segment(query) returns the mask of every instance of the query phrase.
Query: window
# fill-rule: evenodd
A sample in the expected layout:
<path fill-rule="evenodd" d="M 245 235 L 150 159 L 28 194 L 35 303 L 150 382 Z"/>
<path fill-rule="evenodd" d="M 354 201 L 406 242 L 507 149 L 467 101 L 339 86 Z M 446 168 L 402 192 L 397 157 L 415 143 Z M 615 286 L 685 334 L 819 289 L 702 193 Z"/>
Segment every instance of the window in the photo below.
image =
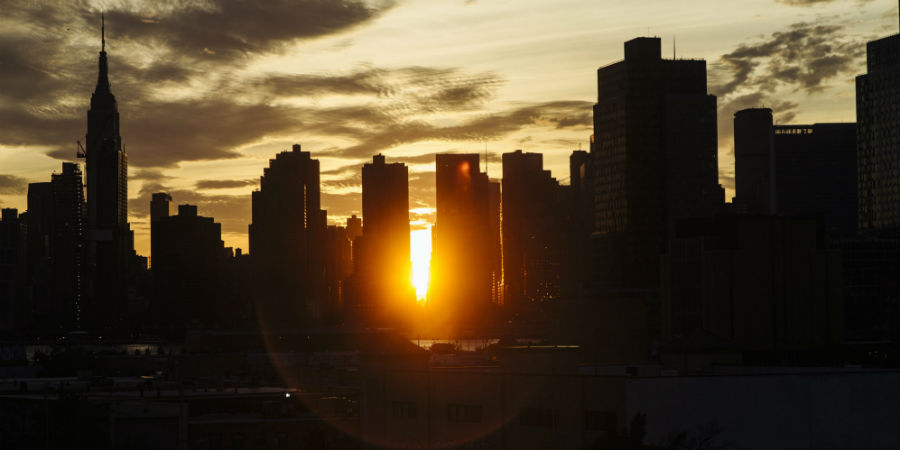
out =
<path fill-rule="evenodd" d="M 549 408 L 521 408 L 519 413 L 520 425 L 524 427 L 554 428 L 558 426 L 559 420 L 558 410 Z"/>
<path fill-rule="evenodd" d="M 590 431 L 600 431 L 610 433 L 614 433 L 616 430 L 616 417 L 615 412 L 590 410 L 584 412 L 584 429 Z"/>
<path fill-rule="evenodd" d="M 410 419 L 415 419 L 417 416 L 417 406 L 415 402 L 397 401 L 392 401 L 392 415 L 395 420 Z"/>
<path fill-rule="evenodd" d="M 449 404 L 447 409 L 448 421 L 451 422 L 457 422 L 480 423 L 482 420 L 482 407 L 479 405 L 471 405 Z"/>

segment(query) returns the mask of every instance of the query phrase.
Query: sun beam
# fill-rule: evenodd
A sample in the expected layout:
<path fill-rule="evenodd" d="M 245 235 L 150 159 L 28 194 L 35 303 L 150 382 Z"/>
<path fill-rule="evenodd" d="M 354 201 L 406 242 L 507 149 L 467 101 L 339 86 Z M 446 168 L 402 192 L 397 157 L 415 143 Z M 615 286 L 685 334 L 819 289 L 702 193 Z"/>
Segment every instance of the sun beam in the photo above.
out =
<path fill-rule="evenodd" d="M 410 232 L 411 255 L 412 270 L 411 273 L 411 282 L 415 288 L 417 301 L 421 302 L 425 300 L 428 288 L 430 263 L 432 247 L 431 242 L 431 226 L 429 225 L 427 229 L 414 230 Z"/>

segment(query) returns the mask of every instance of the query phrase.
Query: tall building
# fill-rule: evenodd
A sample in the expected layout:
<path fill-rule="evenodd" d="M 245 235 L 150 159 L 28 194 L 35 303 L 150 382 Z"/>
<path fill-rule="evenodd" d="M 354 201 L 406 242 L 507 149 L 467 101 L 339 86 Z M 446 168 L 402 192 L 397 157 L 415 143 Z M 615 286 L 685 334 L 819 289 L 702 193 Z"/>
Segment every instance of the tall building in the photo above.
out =
<path fill-rule="evenodd" d="M 487 175 L 479 171 L 479 154 L 436 154 L 436 222 L 433 228 L 433 246 L 430 283 L 427 303 L 438 328 L 449 333 L 481 327 L 488 322 L 491 300 L 491 262 L 483 256 L 490 245 L 490 234 L 489 181 Z"/>
<path fill-rule="evenodd" d="M 208 326 L 220 323 L 229 308 L 234 308 L 225 300 L 226 294 L 223 289 L 226 259 L 227 254 L 221 236 L 221 225 L 212 218 L 199 216 L 195 205 L 178 205 L 178 214 L 160 216 L 152 220 L 152 270 L 154 285 L 153 313 L 161 324 L 179 329 L 192 322 Z M 170 195 L 161 193 L 153 195 L 151 215 L 155 206 L 167 205 Z"/>
<path fill-rule="evenodd" d="M 363 314 L 369 323 L 397 325 L 410 317 L 415 303 L 415 294 L 411 284 L 408 170 L 407 165 L 400 163 L 386 164 L 384 155 L 378 154 L 373 157 L 373 162 L 364 165 L 362 169 L 362 193 L 363 225 L 362 236 L 357 239 L 356 256 L 358 260 L 356 272 L 358 302 Z"/>
<path fill-rule="evenodd" d="M 300 144 L 294 144 L 291 151 L 278 153 L 260 179 L 260 188 L 252 193 L 252 222 L 249 226 L 250 257 L 253 262 L 257 285 L 256 304 L 258 318 L 264 327 L 293 327 L 311 324 L 320 317 L 325 289 L 323 249 L 326 226 L 324 212 L 320 207 L 319 161 L 311 158 L 311 154 L 301 150 Z"/>
<path fill-rule="evenodd" d="M 502 255 L 502 237 L 501 232 L 502 228 L 501 224 L 502 220 L 502 195 L 501 190 L 502 182 L 494 180 L 489 180 L 488 187 L 488 210 L 489 232 L 488 245 L 485 251 L 485 256 L 488 260 L 490 276 L 490 281 L 491 303 L 495 305 L 503 305 L 505 301 L 504 297 Z"/>
<path fill-rule="evenodd" d="M 99 70 L 97 84 L 91 98 L 85 149 L 87 185 L 88 265 L 88 281 L 87 285 L 90 314 L 95 325 L 102 326 L 124 312 L 127 296 L 126 276 L 132 249 L 131 231 L 127 222 L 127 158 L 119 131 L 119 115 L 116 99 L 110 89 L 107 55 L 105 51 L 105 36 L 102 29 L 102 44 L 99 56 Z"/>
<path fill-rule="evenodd" d="M 755 108 L 735 112 L 734 127 L 736 197 L 732 200 L 744 212 L 760 215 L 806 216 L 821 215 L 824 220 L 825 231 L 832 236 L 852 236 L 857 230 L 857 212 L 856 125 L 852 123 L 831 123 L 800 125 L 773 125 L 771 109 Z"/>
<path fill-rule="evenodd" d="M 27 324 L 28 314 L 26 272 L 26 225 L 15 208 L 3 208 L 0 218 L 0 332 L 14 332 L 21 331 Z"/>
<path fill-rule="evenodd" d="M 61 173 L 52 174 L 51 182 L 31 183 L 28 189 L 28 211 L 22 215 L 29 231 L 27 235 L 28 258 L 27 263 L 28 278 L 32 299 L 31 303 L 32 325 L 43 330 L 80 327 L 85 304 L 84 297 L 85 257 L 85 206 L 82 173 L 77 164 L 63 163 Z"/>
<path fill-rule="evenodd" d="M 716 213 L 724 202 L 724 191 L 718 183 L 716 109 L 716 97 L 707 93 L 705 60 L 662 60 L 660 39 L 641 37 L 625 43 L 625 60 L 598 69 L 598 100 L 594 108 L 594 142 L 592 146 L 594 171 L 595 205 L 594 235 L 600 242 L 600 276 L 607 286 L 638 288 L 656 288 L 659 277 L 659 255 L 664 252 L 667 235 L 671 235 L 678 220 L 695 217 L 706 217 Z"/>
<path fill-rule="evenodd" d="M 735 192 L 733 203 L 742 205 L 749 214 L 775 215 L 774 195 L 774 129 L 772 111 L 768 108 L 755 108 L 738 111 L 734 115 Z"/>
<path fill-rule="evenodd" d="M 326 232 L 326 241 L 324 257 L 327 299 L 326 314 L 335 320 L 345 305 L 346 289 L 346 279 L 353 273 L 351 244 L 346 227 L 328 225 Z"/>
<path fill-rule="evenodd" d="M 859 213 L 859 229 L 897 229 L 900 225 L 900 33 L 867 43 L 867 73 L 856 77 L 857 140 Z"/>
<path fill-rule="evenodd" d="M 564 216 L 558 197 L 560 187 L 558 183 L 543 166 L 543 155 L 539 153 L 525 153 L 518 150 L 502 156 L 503 178 L 502 182 L 503 256 L 505 291 L 505 306 L 514 312 L 521 312 L 530 305 L 559 299 L 561 295 L 561 272 L 564 255 L 563 240 L 565 236 Z"/>
<path fill-rule="evenodd" d="M 571 198 L 570 225 L 569 238 L 571 252 L 569 256 L 570 260 L 567 266 L 572 269 L 570 275 L 575 283 L 575 294 L 579 295 L 590 279 L 590 236 L 593 228 L 594 195 L 593 180 L 594 174 L 592 161 L 589 152 L 581 150 L 575 150 L 570 156 L 570 174 Z"/>

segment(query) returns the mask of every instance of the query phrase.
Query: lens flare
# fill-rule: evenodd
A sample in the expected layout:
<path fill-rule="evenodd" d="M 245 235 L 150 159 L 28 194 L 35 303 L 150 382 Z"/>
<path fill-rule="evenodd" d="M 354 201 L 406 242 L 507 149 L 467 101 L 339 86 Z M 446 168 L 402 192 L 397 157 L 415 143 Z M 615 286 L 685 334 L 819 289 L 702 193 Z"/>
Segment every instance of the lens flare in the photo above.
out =
<path fill-rule="evenodd" d="M 429 281 L 429 273 L 432 247 L 431 244 L 431 226 L 429 225 L 427 229 L 414 230 L 410 232 L 411 256 L 412 269 L 411 274 L 411 282 L 415 289 L 417 301 L 421 302 L 425 300 L 427 293 Z"/>

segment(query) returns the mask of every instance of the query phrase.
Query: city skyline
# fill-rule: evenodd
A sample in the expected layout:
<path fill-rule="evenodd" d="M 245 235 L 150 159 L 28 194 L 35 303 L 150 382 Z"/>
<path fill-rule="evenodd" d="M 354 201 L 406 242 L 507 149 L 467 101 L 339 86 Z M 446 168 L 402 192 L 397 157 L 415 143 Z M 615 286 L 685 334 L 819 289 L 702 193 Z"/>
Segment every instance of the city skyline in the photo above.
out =
<path fill-rule="evenodd" d="M 307 17 L 335 17 L 328 25 L 305 27 L 277 19 L 278 9 L 244 11 L 225 1 L 215 10 L 106 7 L 110 81 L 124 115 L 121 127 L 129 157 L 130 215 L 137 253 L 149 254 L 149 202 L 152 192 L 170 191 L 179 203 L 192 203 L 222 223 L 225 245 L 247 249 L 250 195 L 270 157 L 299 141 L 322 163 L 322 206 L 333 220 L 361 213 L 360 167 L 377 152 L 410 166 L 410 217 L 414 230 L 434 222 L 434 153 L 490 153 L 490 174 L 499 179 L 500 154 L 520 149 L 545 154 L 545 166 L 566 185 L 568 156 L 574 148 L 588 148 L 595 68 L 623 59 L 621 42 L 643 34 L 662 36 L 664 57 L 707 59 L 711 94 L 718 95 L 720 178 L 729 201 L 733 195 L 730 119 L 735 110 L 756 106 L 772 107 L 780 124 L 854 121 L 854 76 L 864 73 L 865 41 L 896 31 L 897 3 L 882 1 L 782 2 L 766 1 L 730 8 L 713 4 L 690 9 L 721 17 L 714 22 L 679 11 L 657 25 L 634 11 L 651 6 L 602 8 L 578 2 L 554 7 L 553 20 L 537 23 L 540 9 L 467 2 L 447 6 L 427 2 L 365 4 L 353 2 L 304 10 Z M 74 11 L 63 5 L 41 14 L 24 3 L 10 2 L 6 41 L 0 75 L 11 88 L 0 101 L 10 132 L 0 139 L 0 206 L 24 209 L 26 183 L 40 181 L 63 160 L 75 160 L 75 141 L 84 135 L 84 97 L 89 93 L 98 45 L 99 4 Z M 183 29 L 185 19 L 230 26 L 237 40 L 216 40 L 217 47 L 197 46 L 222 36 L 202 36 Z M 629 18 L 614 28 L 595 32 L 578 27 L 587 20 L 604 14 Z M 266 34 L 248 27 L 234 15 L 243 14 L 272 25 Z M 400 51 L 371 51 L 376 48 L 403 41 Z M 803 51 L 792 49 L 785 42 L 802 42 Z M 818 62 L 816 72 L 797 69 Z M 246 125 L 233 117 L 254 117 Z M 591 39 L 591 46 L 573 43 Z M 460 37 L 451 45 L 448 35 Z"/>

